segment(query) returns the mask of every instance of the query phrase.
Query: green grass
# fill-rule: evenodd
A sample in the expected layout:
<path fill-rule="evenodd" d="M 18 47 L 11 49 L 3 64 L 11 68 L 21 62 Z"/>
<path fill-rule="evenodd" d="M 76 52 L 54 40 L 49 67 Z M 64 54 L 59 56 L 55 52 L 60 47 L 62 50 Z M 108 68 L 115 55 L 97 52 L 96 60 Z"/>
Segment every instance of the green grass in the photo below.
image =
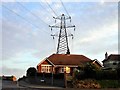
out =
<path fill-rule="evenodd" d="M 116 80 L 98 80 L 98 82 L 101 86 L 101 88 L 120 88 L 120 81 Z"/>

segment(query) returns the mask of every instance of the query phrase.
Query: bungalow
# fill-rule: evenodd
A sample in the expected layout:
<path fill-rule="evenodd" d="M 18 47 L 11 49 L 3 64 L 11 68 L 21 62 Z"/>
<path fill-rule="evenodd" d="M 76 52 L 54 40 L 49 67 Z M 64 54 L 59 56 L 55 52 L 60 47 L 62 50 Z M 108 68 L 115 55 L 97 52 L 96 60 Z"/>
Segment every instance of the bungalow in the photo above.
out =
<path fill-rule="evenodd" d="M 3 80 L 7 80 L 12 81 L 16 81 L 18 79 L 14 76 L 4 76 L 3 74 L 2 79 Z"/>
<path fill-rule="evenodd" d="M 109 57 L 106 51 L 105 58 L 103 61 L 102 60 L 104 68 L 102 69 L 113 69 L 120 68 L 120 54 L 110 54 Z"/>
<path fill-rule="evenodd" d="M 72 73 L 79 65 L 83 65 L 89 62 L 93 62 L 94 63 L 99 67 L 101 67 L 101 65 L 98 61 L 97 63 L 97 60 L 92 60 L 87 57 L 83 55 L 66 54 L 53 54 L 47 58 L 43 60 L 37 65 L 37 69 L 38 73 L 44 73 L 42 72 L 47 73 L 56 73 L 54 74 L 59 73 L 64 73 L 65 71 L 69 73 Z"/>

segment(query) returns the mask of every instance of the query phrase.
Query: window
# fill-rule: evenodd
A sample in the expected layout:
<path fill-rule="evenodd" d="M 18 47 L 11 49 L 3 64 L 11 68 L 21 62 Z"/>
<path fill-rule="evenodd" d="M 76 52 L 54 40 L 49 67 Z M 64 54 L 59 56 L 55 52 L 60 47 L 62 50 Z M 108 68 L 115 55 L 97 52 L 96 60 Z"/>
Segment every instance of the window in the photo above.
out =
<path fill-rule="evenodd" d="M 43 72 L 50 73 L 51 69 L 50 70 L 51 66 L 45 65 L 41 65 L 41 72 Z"/>
<path fill-rule="evenodd" d="M 61 73 L 64 73 L 65 71 L 65 67 L 61 67 Z"/>
<path fill-rule="evenodd" d="M 62 67 L 61 70 L 62 74 L 64 71 L 64 67 Z"/>
<path fill-rule="evenodd" d="M 41 72 L 45 72 L 45 67 L 43 65 L 41 68 Z"/>

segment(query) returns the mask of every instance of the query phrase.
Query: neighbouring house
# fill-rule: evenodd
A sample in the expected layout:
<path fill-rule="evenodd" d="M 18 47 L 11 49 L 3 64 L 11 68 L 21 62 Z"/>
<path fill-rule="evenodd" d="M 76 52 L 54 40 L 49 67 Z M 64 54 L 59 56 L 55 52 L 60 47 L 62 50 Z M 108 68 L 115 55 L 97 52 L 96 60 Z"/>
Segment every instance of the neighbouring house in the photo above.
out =
<path fill-rule="evenodd" d="M 53 54 L 43 60 L 37 65 L 37 69 L 38 73 L 44 73 L 42 72 L 47 73 L 52 73 L 56 74 L 59 73 L 63 73 L 66 71 L 64 70 L 68 70 L 66 72 L 72 73 L 79 65 L 83 65 L 87 63 L 92 62 L 99 67 L 103 67 L 102 66 L 97 60 L 92 60 L 87 57 L 83 55 L 66 54 Z"/>
<path fill-rule="evenodd" d="M 103 69 L 113 69 L 120 68 L 120 54 L 110 54 L 109 57 L 106 51 L 105 58 L 102 62 L 103 62 L 103 67 L 104 65 Z"/>
<path fill-rule="evenodd" d="M 12 81 L 16 81 L 18 79 L 14 76 L 4 76 L 3 74 L 2 79 L 3 80 L 7 80 Z"/>
<path fill-rule="evenodd" d="M 99 67 L 103 67 L 103 66 L 97 59 L 93 59 L 95 60 L 92 60 L 92 63 L 96 65 L 96 67 L 101 68 Z"/>

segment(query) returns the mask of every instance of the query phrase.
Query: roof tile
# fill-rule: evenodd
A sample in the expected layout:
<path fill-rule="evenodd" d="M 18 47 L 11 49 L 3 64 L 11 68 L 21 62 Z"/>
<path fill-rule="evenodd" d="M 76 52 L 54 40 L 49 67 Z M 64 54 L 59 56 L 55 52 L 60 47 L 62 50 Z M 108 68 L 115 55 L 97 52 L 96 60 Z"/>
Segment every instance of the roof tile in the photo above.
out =
<path fill-rule="evenodd" d="M 92 60 L 83 55 L 79 55 L 67 54 L 54 54 L 50 56 L 48 58 L 46 58 L 54 64 L 57 65 L 77 65 L 82 64 L 88 62 L 90 62 Z"/>

